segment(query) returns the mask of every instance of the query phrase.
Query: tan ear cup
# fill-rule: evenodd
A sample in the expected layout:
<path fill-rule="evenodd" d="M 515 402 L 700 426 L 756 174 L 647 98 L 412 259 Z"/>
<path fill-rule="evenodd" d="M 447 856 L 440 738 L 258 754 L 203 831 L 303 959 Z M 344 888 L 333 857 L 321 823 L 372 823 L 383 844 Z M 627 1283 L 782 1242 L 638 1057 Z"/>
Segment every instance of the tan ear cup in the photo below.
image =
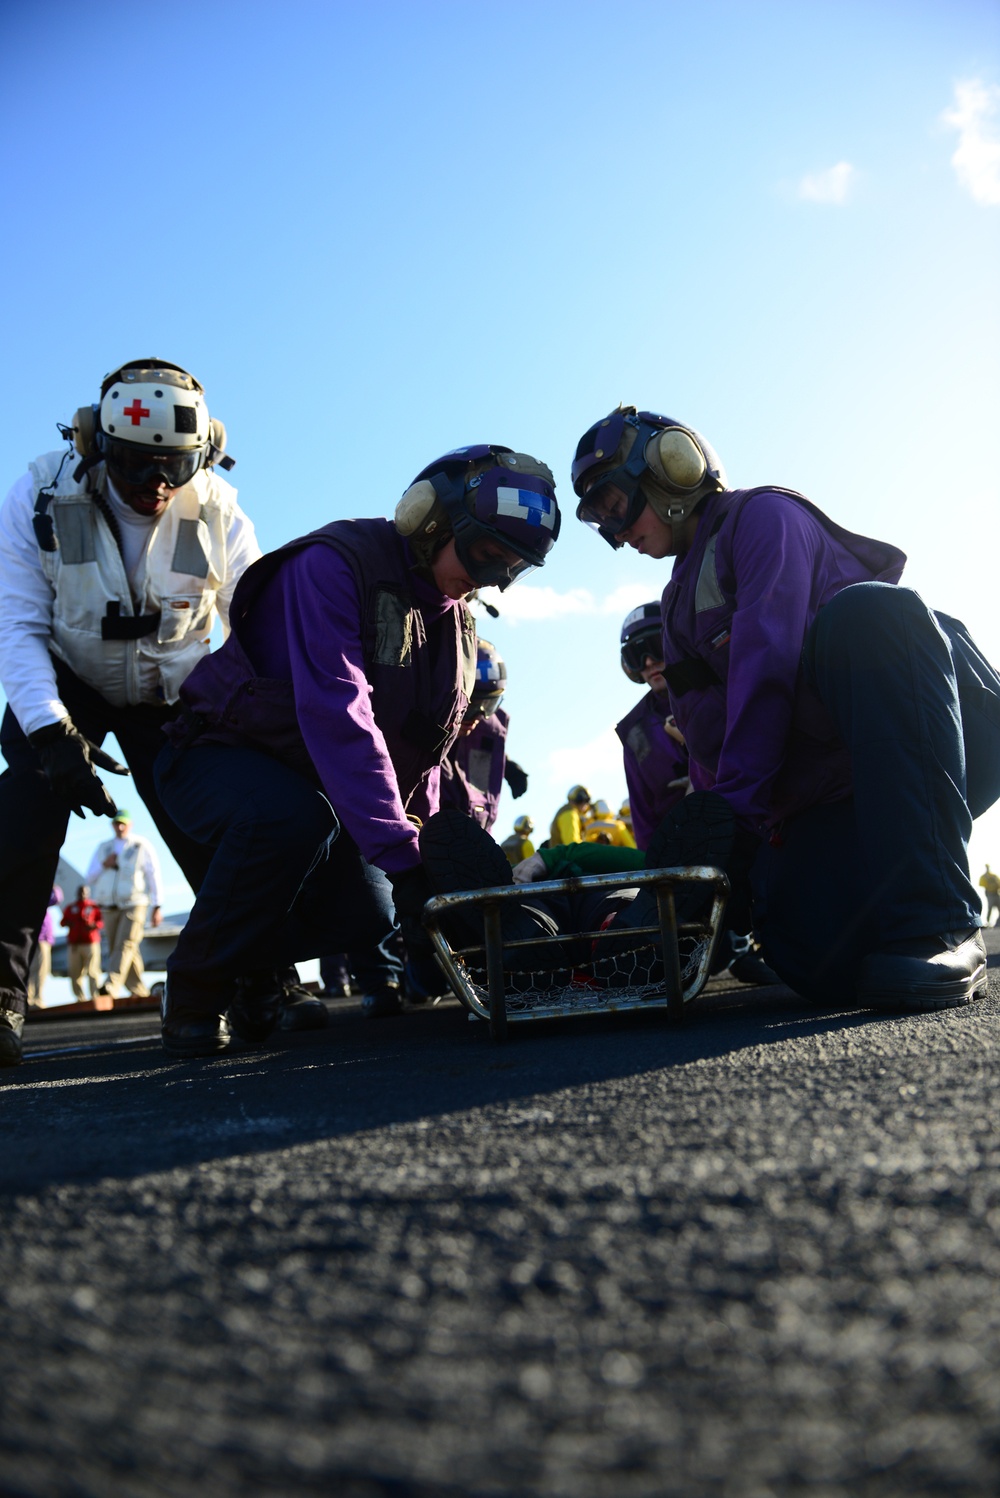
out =
<path fill-rule="evenodd" d="M 654 475 L 680 490 L 694 490 L 705 478 L 707 467 L 704 455 L 696 442 L 685 430 L 674 427 L 656 433 L 648 441 L 645 452 L 645 460 Z"/>
<path fill-rule="evenodd" d="M 89 405 L 77 410 L 73 419 L 74 445 L 80 456 L 85 458 L 91 455 L 95 449 L 96 421 L 96 408 Z"/>
<path fill-rule="evenodd" d="M 225 453 L 227 438 L 225 424 L 220 420 L 214 418 L 210 420 L 209 439 L 218 457 Z"/>
<path fill-rule="evenodd" d="M 400 535 L 407 537 L 415 535 L 429 519 L 433 508 L 437 501 L 437 494 L 432 484 L 427 480 L 420 480 L 408 489 L 397 504 L 394 519 L 395 528 Z"/>

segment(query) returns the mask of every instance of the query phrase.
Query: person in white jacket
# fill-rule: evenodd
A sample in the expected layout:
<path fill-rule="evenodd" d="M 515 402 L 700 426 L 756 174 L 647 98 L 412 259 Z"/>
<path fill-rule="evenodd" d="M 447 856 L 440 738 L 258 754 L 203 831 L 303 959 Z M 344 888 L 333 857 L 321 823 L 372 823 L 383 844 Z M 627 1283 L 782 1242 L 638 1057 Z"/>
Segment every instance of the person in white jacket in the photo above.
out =
<path fill-rule="evenodd" d="M 140 946 L 148 914 L 150 926 L 159 926 L 162 920 L 160 867 L 155 850 L 147 840 L 131 830 L 130 812 L 119 809 L 112 822 L 115 836 L 97 845 L 87 875 L 94 898 L 101 908 L 109 951 L 107 973 L 101 992 L 118 998 L 122 983 L 133 996 L 148 997 L 149 992 L 144 983 Z"/>
<path fill-rule="evenodd" d="M 209 416 L 203 388 L 188 372 L 166 361 L 143 359 L 121 366 L 103 379 L 98 403 L 80 408 L 71 426 L 59 426 L 68 448 L 39 457 L 13 486 L 0 512 L 0 682 L 8 700 L 0 741 L 8 768 L 0 778 L 0 1066 L 20 1063 L 27 977 L 71 811 L 111 815 L 116 809 L 96 770 L 127 771 L 99 747 L 113 733 L 156 826 L 195 890 L 206 867 L 206 849 L 183 836 L 161 806 L 152 781 L 152 765 L 164 741 L 161 729 L 175 715 L 180 685 L 209 649 L 209 635 L 218 614 L 227 633 L 229 603 L 240 575 L 260 554 L 252 525 L 236 503 L 236 490 L 215 473 L 215 466 L 231 467 L 223 425 Z"/>

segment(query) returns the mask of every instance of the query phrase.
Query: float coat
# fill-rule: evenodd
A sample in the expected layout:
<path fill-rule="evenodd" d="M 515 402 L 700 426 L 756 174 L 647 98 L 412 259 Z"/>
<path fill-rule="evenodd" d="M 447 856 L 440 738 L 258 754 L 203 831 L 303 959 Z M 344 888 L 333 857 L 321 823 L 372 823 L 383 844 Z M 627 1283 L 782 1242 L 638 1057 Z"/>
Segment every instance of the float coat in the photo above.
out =
<path fill-rule="evenodd" d="M 52 523 L 52 549 L 39 545 L 40 564 L 54 592 L 50 649 L 114 707 L 176 702 L 182 681 L 209 652 L 208 638 L 215 618 L 216 594 L 229 575 L 227 543 L 236 507 L 236 489 L 209 470 L 201 470 L 173 498 L 151 527 L 138 594 L 133 598 L 119 548 L 100 502 L 107 481 L 103 463 L 76 481 L 73 463 L 64 463 L 65 452 L 45 454 L 30 464 L 35 497 L 62 472 L 45 510 Z"/>
<path fill-rule="evenodd" d="M 707 500 L 691 549 L 677 560 L 661 601 L 665 667 L 674 718 L 686 741 L 696 786 L 718 790 L 745 822 L 759 831 L 808 806 L 843 799 L 851 794 L 850 757 L 817 691 L 805 681 L 800 660 L 806 633 L 822 607 L 849 585 L 870 581 L 897 582 L 905 562 L 905 553 L 890 545 L 844 530 L 798 493 L 777 488 L 723 491 Z"/>
<path fill-rule="evenodd" d="M 472 817 L 486 831 L 490 831 L 497 818 L 504 779 L 505 748 L 510 716 L 501 708 L 488 718 L 481 720 L 470 734 L 457 738 L 441 767 L 440 786 L 440 804 L 442 808 L 450 807 Z"/>
<path fill-rule="evenodd" d="M 671 786 L 670 782 L 686 777 L 688 773 L 688 754 L 686 748 L 667 733 L 663 723 L 670 710 L 668 701 L 649 690 L 634 708 L 617 724 L 616 731 L 622 743 L 635 846 L 645 850 L 651 836 L 669 810 L 684 797 L 685 787 Z"/>
<path fill-rule="evenodd" d="M 410 549 L 386 519 L 336 521 L 273 552 L 250 568 L 239 583 L 230 610 L 231 638 L 193 673 L 182 689 L 183 717 L 167 731 L 171 741 L 243 745 L 266 751 L 321 787 L 366 858 L 391 872 L 416 862 L 415 831 L 405 823 L 405 809 L 454 742 L 468 705 L 475 677 L 476 635 L 471 613 L 415 574 Z M 344 605 L 345 589 L 356 594 L 357 612 L 338 634 L 323 609 L 324 600 Z M 349 630 L 359 630 L 365 671 L 362 682 L 346 679 L 342 656 L 359 638 L 348 639 Z M 317 611 L 313 627 L 300 614 L 314 603 Z M 309 698 L 294 684 L 298 678 L 311 684 Z M 308 748 L 301 722 L 311 724 Z"/>

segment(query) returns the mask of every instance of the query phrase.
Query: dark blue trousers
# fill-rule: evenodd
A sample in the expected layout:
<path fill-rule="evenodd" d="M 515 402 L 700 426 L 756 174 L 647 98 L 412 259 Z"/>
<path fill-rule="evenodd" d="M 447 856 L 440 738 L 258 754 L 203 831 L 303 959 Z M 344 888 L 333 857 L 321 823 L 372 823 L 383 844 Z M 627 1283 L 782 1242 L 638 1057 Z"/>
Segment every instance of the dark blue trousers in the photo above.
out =
<path fill-rule="evenodd" d="M 155 779 L 161 800 L 184 833 L 209 849 L 210 861 L 189 920 L 167 965 L 171 994 L 180 1003 L 220 1014 L 229 1006 L 235 979 L 285 968 L 295 961 L 341 952 L 370 952 L 384 982 L 384 963 L 395 920 L 389 881 L 382 872 L 365 861 L 322 792 L 282 762 L 251 748 L 197 743 L 181 752 L 167 745 L 156 762 Z M 359 979 L 367 985 L 368 973 L 358 972 Z"/>
<path fill-rule="evenodd" d="M 876 582 L 847 587 L 822 609 L 806 636 L 802 669 L 829 709 L 852 758 L 853 798 L 810 808 L 787 820 L 758 856 L 754 870 L 754 930 L 770 964 L 791 987 L 815 999 L 849 999 L 862 958 L 890 942 L 979 927 L 981 904 L 969 875 L 967 847 L 973 819 L 1000 795 L 1000 682 L 958 621 L 931 612 L 914 591 Z"/>

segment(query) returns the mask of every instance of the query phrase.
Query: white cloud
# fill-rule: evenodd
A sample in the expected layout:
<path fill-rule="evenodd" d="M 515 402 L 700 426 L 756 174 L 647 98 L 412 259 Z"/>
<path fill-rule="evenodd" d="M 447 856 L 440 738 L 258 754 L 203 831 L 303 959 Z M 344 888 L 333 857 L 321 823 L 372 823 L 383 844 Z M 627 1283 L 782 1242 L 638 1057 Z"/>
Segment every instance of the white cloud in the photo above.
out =
<path fill-rule="evenodd" d="M 558 779 L 565 780 L 568 785 L 575 782 L 589 784 L 592 793 L 605 794 L 595 790 L 593 783 L 615 778 L 616 783 L 622 772 L 622 746 L 613 728 L 609 728 L 589 742 L 551 751 L 548 757 L 548 769 Z"/>
<path fill-rule="evenodd" d="M 622 619 L 639 604 L 659 598 L 662 589 L 655 586 L 656 578 L 650 583 L 631 582 L 620 586 L 605 597 L 599 606 L 602 614 L 621 615 Z"/>
<path fill-rule="evenodd" d="M 656 595 L 656 589 L 638 582 L 621 585 L 603 597 L 598 598 L 587 588 L 575 588 L 563 593 L 548 585 L 534 585 L 526 582 L 515 586 L 502 594 L 493 588 L 482 589 L 481 598 L 497 608 L 504 619 L 512 623 L 541 621 L 583 615 L 619 615 L 623 618 L 633 608 Z"/>
<path fill-rule="evenodd" d="M 977 203 L 988 205 L 1000 205 L 1000 132 L 996 119 L 1000 111 L 1000 87 L 987 85 L 980 80 L 966 80 L 955 85 L 955 105 L 943 113 L 942 121 L 959 133 L 958 145 L 951 159 L 959 181 Z"/>
<path fill-rule="evenodd" d="M 800 180 L 797 187 L 797 195 L 801 200 L 820 203 L 841 205 L 846 202 L 856 176 L 855 168 L 849 162 L 841 161 L 829 169 L 804 175 Z"/>

